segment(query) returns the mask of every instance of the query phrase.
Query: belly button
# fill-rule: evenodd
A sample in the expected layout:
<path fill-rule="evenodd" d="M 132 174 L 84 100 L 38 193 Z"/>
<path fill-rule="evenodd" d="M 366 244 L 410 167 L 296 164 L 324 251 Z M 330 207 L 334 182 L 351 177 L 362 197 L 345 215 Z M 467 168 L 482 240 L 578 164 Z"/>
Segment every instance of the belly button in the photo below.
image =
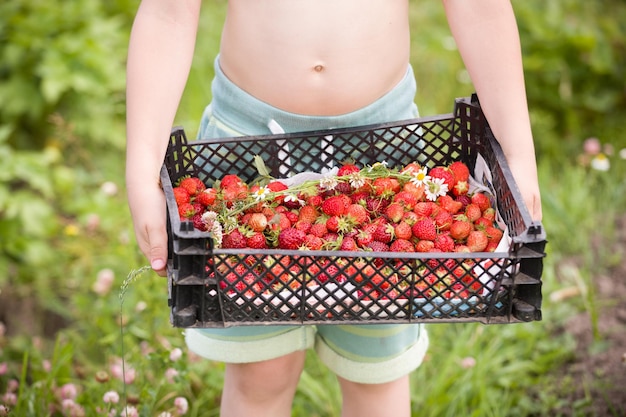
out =
<path fill-rule="evenodd" d="M 318 72 L 322 72 L 324 70 L 324 66 L 319 64 L 314 67 L 314 71 L 320 73 Z"/>

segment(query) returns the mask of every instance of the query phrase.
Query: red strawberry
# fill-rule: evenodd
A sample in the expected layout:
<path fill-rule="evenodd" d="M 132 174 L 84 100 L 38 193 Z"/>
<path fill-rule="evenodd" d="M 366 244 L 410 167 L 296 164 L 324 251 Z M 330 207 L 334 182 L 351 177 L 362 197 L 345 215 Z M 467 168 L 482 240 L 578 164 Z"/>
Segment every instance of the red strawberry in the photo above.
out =
<path fill-rule="evenodd" d="M 459 215 L 453 222 L 450 228 L 450 234 L 452 238 L 458 241 L 462 241 L 467 238 L 469 234 L 473 229 L 472 223 L 468 221 L 467 217 L 463 215 Z"/>
<path fill-rule="evenodd" d="M 395 239 L 391 244 L 389 250 L 393 252 L 415 252 L 415 247 L 409 240 L 405 239 Z"/>
<path fill-rule="evenodd" d="M 452 189 L 455 183 L 455 179 L 454 174 L 449 168 L 441 166 L 436 166 L 428 171 L 428 175 L 433 178 L 441 178 L 448 187 L 448 191 Z"/>
<path fill-rule="evenodd" d="M 362 205 L 353 203 L 354 204 L 350 204 L 346 210 L 346 216 L 348 216 L 351 222 L 356 226 L 361 225 L 369 221 L 369 214 L 366 209 Z"/>
<path fill-rule="evenodd" d="M 394 226 L 394 236 L 398 239 L 405 239 L 407 240 L 411 238 L 413 234 L 411 225 L 410 225 L 407 221 L 403 220 Z"/>
<path fill-rule="evenodd" d="M 305 239 L 306 235 L 303 231 L 297 229 L 292 227 L 289 227 L 282 230 L 281 231 L 278 236 L 278 247 L 281 249 L 298 249 L 303 243 Z"/>
<path fill-rule="evenodd" d="M 471 197 L 471 201 L 479 207 L 481 211 L 481 213 L 491 206 L 491 202 L 489 198 L 486 194 L 479 192 L 475 192 Z"/>
<path fill-rule="evenodd" d="M 465 215 L 469 221 L 473 223 L 474 222 L 479 219 L 482 215 L 482 211 L 479 206 L 473 203 L 471 203 L 466 206 L 465 211 Z"/>
<path fill-rule="evenodd" d="M 434 248 L 434 241 L 432 240 L 420 240 L 415 246 L 415 250 L 418 252 L 422 252 L 424 253 L 431 252 Z"/>
<path fill-rule="evenodd" d="M 467 182 L 469 179 L 470 173 L 469 169 L 467 165 L 461 161 L 456 161 L 450 164 L 448 168 L 453 172 L 456 182 L 463 181 Z"/>
<path fill-rule="evenodd" d="M 374 239 L 373 236 L 372 231 L 364 229 L 363 229 L 358 232 L 356 236 L 356 240 L 358 245 L 363 248 L 368 246 Z"/>
<path fill-rule="evenodd" d="M 413 212 L 415 213 L 420 217 L 430 217 L 433 211 L 433 205 L 429 202 L 418 202 L 415 206 Z"/>
<path fill-rule="evenodd" d="M 408 193 L 410 194 L 414 197 L 416 201 L 414 205 L 422 199 L 424 195 L 424 187 L 421 185 L 416 185 L 410 181 L 405 183 L 402 189 L 403 191 Z"/>
<path fill-rule="evenodd" d="M 436 226 L 438 230 L 442 231 L 449 230 L 450 227 L 453 221 L 453 217 L 450 213 L 445 210 L 441 210 L 434 218 L 434 221 Z"/>
<path fill-rule="evenodd" d="M 245 237 L 239 229 L 235 229 L 224 236 L 222 242 L 222 247 L 226 249 L 241 249 L 247 247 L 247 242 Z"/>
<path fill-rule="evenodd" d="M 469 191 L 469 185 L 467 181 L 457 181 L 453 188 L 452 187 L 452 192 L 455 196 L 459 196 L 466 195 Z"/>
<path fill-rule="evenodd" d="M 184 203 L 178 206 L 178 211 L 181 219 L 185 219 L 184 220 L 192 218 L 196 213 L 196 209 L 195 208 L 192 204 L 188 203 Z"/>
<path fill-rule="evenodd" d="M 289 187 L 283 183 L 279 181 L 273 181 L 269 183 L 268 182 L 267 187 L 268 189 L 273 192 L 278 192 L 286 190 Z"/>
<path fill-rule="evenodd" d="M 440 234 L 435 238 L 434 243 L 435 248 L 442 252 L 453 252 L 455 247 L 453 238 L 449 235 Z"/>
<path fill-rule="evenodd" d="M 366 209 L 374 216 L 378 216 L 384 209 L 389 204 L 389 200 L 379 197 L 368 197 L 366 201 Z"/>
<path fill-rule="evenodd" d="M 480 230 L 473 230 L 468 236 L 467 241 L 467 245 L 471 252 L 480 252 L 486 249 L 488 243 L 488 239 L 487 235 L 484 231 Z"/>
<path fill-rule="evenodd" d="M 192 221 L 195 228 L 201 231 L 208 231 L 206 223 L 202 220 L 202 213 L 197 213 L 192 216 L 191 221 Z"/>
<path fill-rule="evenodd" d="M 489 226 L 485 228 L 485 232 L 490 242 L 493 241 L 499 243 L 503 236 L 503 231 L 500 229 L 494 226 Z"/>
<path fill-rule="evenodd" d="M 328 217 L 325 224 L 328 231 L 335 233 L 339 231 L 340 225 L 340 216 L 336 215 L 331 215 L 333 216 Z"/>
<path fill-rule="evenodd" d="M 385 252 L 389 251 L 389 245 L 383 242 L 375 240 L 374 240 L 368 244 L 367 248 L 375 252 Z"/>
<path fill-rule="evenodd" d="M 196 195 L 195 200 L 197 202 L 201 204 L 202 206 L 207 207 L 212 205 L 215 203 L 217 195 L 217 191 L 215 189 L 211 188 L 207 188 L 201 192 Z"/>
<path fill-rule="evenodd" d="M 459 212 L 463 207 L 463 203 L 457 201 L 449 195 L 442 195 L 437 200 L 437 204 L 446 211 L 451 214 L 455 214 Z"/>
<path fill-rule="evenodd" d="M 337 173 L 337 176 L 343 176 L 348 175 L 352 173 L 359 172 L 360 168 L 356 165 L 351 163 L 346 163 L 340 167 Z"/>
<path fill-rule="evenodd" d="M 206 188 L 205 184 L 199 178 L 195 177 L 184 177 L 180 182 L 178 186 L 185 189 L 189 192 L 190 196 L 194 196 Z"/>
<path fill-rule="evenodd" d="M 412 210 L 415 205 L 418 201 L 418 198 L 413 193 L 408 191 L 402 190 L 397 193 L 393 198 L 393 202 L 401 204 L 407 210 Z M 407 184 L 413 184 L 408 182 Z"/>
<path fill-rule="evenodd" d="M 303 245 L 310 250 L 321 250 L 323 246 L 324 241 L 318 236 L 309 233 L 305 237 Z"/>
<path fill-rule="evenodd" d="M 390 243 L 393 238 L 394 229 L 393 225 L 384 222 L 380 222 L 374 231 L 372 235 L 375 240 L 385 243 Z"/>
<path fill-rule="evenodd" d="M 374 179 L 372 184 L 374 188 L 375 195 L 380 196 L 387 197 L 395 195 L 400 189 L 400 184 L 398 180 L 394 178 L 388 177 L 381 177 Z"/>
<path fill-rule="evenodd" d="M 268 225 L 268 221 L 266 216 L 262 213 L 251 213 L 247 219 L 247 224 L 253 232 L 263 232 Z"/>
<path fill-rule="evenodd" d="M 317 208 L 311 205 L 306 205 L 302 207 L 301 207 L 298 213 L 298 220 L 310 223 L 314 223 L 318 217 L 319 215 Z"/>
<path fill-rule="evenodd" d="M 306 198 L 305 203 L 312 206 L 317 207 L 321 206 L 321 205 L 323 201 L 323 197 L 320 195 L 316 194 Z"/>
<path fill-rule="evenodd" d="M 317 223 L 314 223 L 309 231 L 309 233 L 321 238 L 322 237 L 328 233 L 328 230 L 326 226 L 325 222 L 321 222 Z"/>
<path fill-rule="evenodd" d="M 284 212 L 278 212 L 269 220 L 268 225 L 271 230 L 275 230 L 280 231 L 289 227 L 291 227 L 291 222 L 287 216 Z"/>
<path fill-rule="evenodd" d="M 180 206 L 183 204 L 190 203 L 191 199 L 191 197 L 189 193 L 185 188 L 179 187 L 175 187 L 172 189 L 174 196 L 175 200 L 178 206 Z"/>
<path fill-rule="evenodd" d="M 392 202 L 386 207 L 384 211 L 384 215 L 393 223 L 397 223 L 401 220 L 404 213 L 404 209 L 403 205 L 397 202 Z"/>
<path fill-rule="evenodd" d="M 404 174 L 413 174 L 419 172 L 420 169 L 422 169 L 421 165 L 419 163 L 415 162 L 408 163 L 410 164 L 405 165 L 401 172 Z"/>
<path fill-rule="evenodd" d="M 310 231 L 312 227 L 312 225 L 311 223 L 300 220 L 297 220 L 293 225 L 293 227 L 298 228 L 296 229 L 301 230 L 304 232 L 308 234 Z"/>
<path fill-rule="evenodd" d="M 490 220 L 481 216 L 481 217 L 477 219 L 474 223 L 475 228 L 479 229 L 483 229 L 483 230 L 488 227 L 493 226 L 493 222 Z"/>
<path fill-rule="evenodd" d="M 345 251 L 355 251 L 359 249 L 357 244 L 354 238 L 349 236 L 344 236 L 341 242 L 340 250 Z"/>
<path fill-rule="evenodd" d="M 431 218 L 427 218 L 417 221 L 412 227 L 412 231 L 414 236 L 421 240 L 429 240 L 434 241 L 437 235 L 437 232 L 435 223 Z"/>
<path fill-rule="evenodd" d="M 263 233 L 259 232 L 256 232 L 246 238 L 246 243 L 247 247 L 254 249 L 265 249 L 268 247 L 267 244 L 266 239 Z"/>
<path fill-rule="evenodd" d="M 223 188 L 228 188 L 234 185 L 234 186 L 238 186 L 243 184 L 243 180 L 238 176 L 235 174 L 227 174 L 221 179 L 220 183 L 220 187 Z"/>
<path fill-rule="evenodd" d="M 321 208 L 324 213 L 330 216 L 340 216 L 344 214 L 347 208 L 347 204 L 342 195 L 337 195 L 326 198 L 322 203 Z"/>
<path fill-rule="evenodd" d="M 496 213 L 496 212 L 495 208 L 491 207 L 490 207 L 483 211 L 482 217 L 483 217 L 493 222 L 495 221 Z"/>

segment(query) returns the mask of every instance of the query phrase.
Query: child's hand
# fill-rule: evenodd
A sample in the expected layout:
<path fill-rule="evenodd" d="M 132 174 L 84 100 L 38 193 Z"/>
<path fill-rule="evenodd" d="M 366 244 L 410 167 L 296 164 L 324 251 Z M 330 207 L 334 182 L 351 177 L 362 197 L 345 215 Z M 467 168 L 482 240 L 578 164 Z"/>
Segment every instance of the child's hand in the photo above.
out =
<path fill-rule="evenodd" d="M 137 242 L 144 256 L 148 259 L 153 270 L 161 276 L 166 276 L 166 265 L 168 253 L 168 246 L 166 226 L 166 207 L 165 198 L 161 189 L 158 184 L 150 187 L 145 185 L 129 191 L 128 196 L 130 209 L 132 214 Z"/>
<path fill-rule="evenodd" d="M 509 158 L 508 164 L 519 188 L 521 194 L 533 220 L 536 221 L 541 221 L 542 217 L 542 210 L 539 185 L 534 164 L 530 165 L 534 158 L 530 161 L 527 159 L 523 159 Z"/>

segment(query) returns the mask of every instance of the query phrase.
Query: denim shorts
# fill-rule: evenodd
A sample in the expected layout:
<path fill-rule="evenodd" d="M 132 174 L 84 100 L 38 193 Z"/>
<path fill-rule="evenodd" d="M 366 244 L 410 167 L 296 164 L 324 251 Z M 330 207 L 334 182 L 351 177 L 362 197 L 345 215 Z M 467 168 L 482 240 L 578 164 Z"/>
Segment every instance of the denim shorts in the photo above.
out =
<path fill-rule="evenodd" d="M 208 359 L 231 363 L 244 363 L 268 360 L 301 350 L 314 348 L 323 363 L 338 375 L 348 380 L 363 383 L 384 383 L 400 378 L 420 366 L 428 347 L 428 335 L 422 324 L 372 324 L 354 325 L 328 324 L 324 325 L 284 326 L 280 325 L 238 326 L 223 328 L 187 329 L 185 333 L 186 343 L 191 351 Z M 397 86 L 374 103 L 350 113 L 336 116 L 311 116 L 285 112 L 255 98 L 231 82 L 219 68 L 219 56 L 215 61 L 215 77 L 212 84 L 212 101 L 205 109 L 198 134 L 199 138 L 210 138 L 268 134 L 282 132 L 291 133 L 325 129 L 349 127 L 416 118 L 418 114 L 414 99 L 417 85 L 410 65 L 404 78 Z"/>

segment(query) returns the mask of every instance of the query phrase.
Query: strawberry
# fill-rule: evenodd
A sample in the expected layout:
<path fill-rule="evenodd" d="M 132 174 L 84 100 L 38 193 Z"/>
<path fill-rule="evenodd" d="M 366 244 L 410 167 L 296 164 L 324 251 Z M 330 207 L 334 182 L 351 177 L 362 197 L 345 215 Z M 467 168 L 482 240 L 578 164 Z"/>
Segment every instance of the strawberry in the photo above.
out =
<path fill-rule="evenodd" d="M 493 222 L 484 217 L 481 216 L 481 217 L 477 219 L 474 223 L 475 228 L 484 230 L 488 227 L 489 227 L 493 226 Z"/>
<path fill-rule="evenodd" d="M 327 198 L 322 202 L 321 208 L 324 213 L 329 216 L 340 216 L 344 214 L 347 208 L 347 205 L 342 195 L 336 195 Z"/>
<path fill-rule="evenodd" d="M 323 240 L 318 236 L 309 233 L 305 236 L 304 240 L 303 245 L 310 250 L 321 250 L 323 246 Z"/>
<path fill-rule="evenodd" d="M 491 207 L 491 202 L 489 198 L 486 194 L 479 192 L 477 192 L 471 195 L 471 202 L 475 204 L 480 208 L 481 212 L 481 213 L 488 208 Z"/>
<path fill-rule="evenodd" d="M 325 222 L 317 222 L 319 223 L 314 223 L 309 231 L 309 233 L 321 238 L 322 237 L 328 233 L 328 230 L 326 226 Z"/>
<path fill-rule="evenodd" d="M 299 220 L 299 214 L 293 211 L 285 211 L 284 213 L 288 220 L 293 224 Z"/>
<path fill-rule="evenodd" d="M 267 184 L 267 188 L 272 192 L 278 192 L 286 190 L 289 187 L 283 183 L 279 181 L 271 181 L 271 182 Z"/>
<path fill-rule="evenodd" d="M 398 180 L 394 178 L 388 177 L 380 177 L 373 180 L 372 184 L 374 188 L 374 194 L 378 196 L 389 197 L 395 195 L 400 189 L 400 184 Z"/>
<path fill-rule="evenodd" d="M 408 164 L 404 166 L 400 173 L 412 175 L 420 171 L 422 168 L 420 164 L 416 162 L 412 162 Z"/>
<path fill-rule="evenodd" d="M 314 195 L 308 196 L 305 201 L 306 204 L 315 207 L 320 207 L 323 201 L 323 197 L 321 195 L 315 194 Z"/>
<path fill-rule="evenodd" d="M 234 185 L 238 186 L 243 184 L 243 180 L 238 176 L 235 174 L 228 174 L 223 177 L 222 178 L 220 182 L 220 187 L 223 188 L 228 188 Z"/>
<path fill-rule="evenodd" d="M 367 198 L 366 203 L 366 209 L 374 216 L 378 216 L 385 208 L 389 204 L 389 200 L 379 197 L 374 197 L 372 196 Z"/>
<path fill-rule="evenodd" d="M 415 202 L 413 206 L 423 198 L 424 194 L 424 189 L 423 185 L 417 185 L 409 181 L 404 184 L 402 191 L 410 194 L 411 195 L 415 198 Z"/>
<path fill-rule="evenodd" d="M 222 247 L 226 249 L 241 249 L 246 247 L 247 245 L 246 239 L 239 229 L 235 229 L 224 236 L 222 242 Z"/>
<path fill-rule="evenodd" d="M 178 206 L 180 206 L 183 204 L 190 203 L 191 199 L 191 197 L 187 189 L 180 187 L 175 187 L 172 189 L 174 196 L 175 200 Z"/>
<path fill-rule="evenodd" d="M 328 231 L 335 233 L 339 231 L 340 225 L 340 216 L 336 215 L 331 215 L 333 216 L 328 217 L 325 224 Z"/>
<path fill-rule="evenodd" d="M 466 182 L 469 181 L 470 172 L 467 165 L 461 161 L 455 161 L 447 167 L 453 172 L 456 182 L 462 181 Z"/>
<path fill-rule="evenodd" d="M 389 251 L 389 245 L 386 245 L 388 244 L 380 241 L 374 240 L 368 244 L 367 247 L 370 250 L 374 252 L 385 252 Z"/>
<path fill-rule="evenodd" d="M 196 214 L 196 210 L 192 204 L 190 203 L 183 203 L 178 206 L 178 210 L 181 220 L 186 220 L 191 218 Z"/>
<path fill-rule="evenodd" d="M 415 212 L 418 217 L 430 217 L 433 211 L 433 205 L 429 202 L 418 202 L 415 206 L 413 210 L 414 214 Z"/>
<path fill-rule="evenodd" d="M 391 243 L 390 248 L 389 250 L 393 252 L 415 252 L 415 247 L 409 240 L 405 239 L 397 238 Z"/>
<path fill-rule="evenodd" d="M 465 215 L 469 221 L 473 223 L 474 222 L 479 219 L 482 215 L 482 211 L 479 206 L 473 203 L 471 203 L 466 206 L 465 211 Z"/>
<path fill-rule="evenodd" d="M 467 241 L 467 245 L 471 252 L 480 252 L 486 249 L 488 243 L 488 239 L 487 235 L 484 231 L 480 230 L 473 230 L 468 236 Z"/>
<path fill-rule="evenodd" d="M 496 212 L 495 208 L 491 207 L 489 207 L 483 211 L 482 216 L 483 217 L 492 222 L 495 222 Z"/>
<path fill-rule="evenodd" d="M 296 229 L 301 230 L 304 232 L 308 234 L 310 231 L 312 227 L 312 224 L 308 222 L 300 220 L 297 220 L 293 225 Z"/>
<path fill-rule="evenodd" d="M 449 230 L 450 227 L 453 221 L 453 217 L 450 213 L 445 210 L 441 210 L 434 218 L 434 221 L 436 226 L 438 230 L 443 231 Z"/>
<path fill-rule="evenodd" d="M 306 235 L 303 231 L 297 229 L 292 227 L 288 227 L 282 230 L 281 230 L 278 236 L 278 247 L 281 249 L 292 249 L 290 250 L 298 249 L 303 243 L 305 239 Z"/>
<path fill-rule="evenodd" d="M 206 188 L 205 184 L 199 178 L 195 177 L 185 177 L 179 182 L 178 186 L 187 190 L 192 197 L 195 196 Z"/>
<path fill-rule="evenodd" d="M 415 205 L 418 201 L 416 195 L 409 191 L 401 190 L 393 197 L 392 202 L 399 203 L 408 210 L 412 210 Z M 407 184 L 413 184 L 408 182 Z"/>
<path fill-rule="evenodd" d="M 450 190 L 454 187 L 455 181 L 454 173 L 450 169 L 446 167 L 440 166 L 436 166 L 428 171 L 428 175 L 433 178 L 441 178 L 448 187 L 448 190 Z"/>
<path fill-rule="evenodd" d="M 212 205 L 216 202 L 217 192 L 214 188 L 208 188 L 198 193 L 195 198 L 195 201 L 201 204 L 202 206 L 207 207 Z"/>
<path fill-rule="evenodd" d="M 403 220 L 394 226 L 394 236 L 398 239 L 405 239 L 407 240 L 411 238 L 413 234 L 411 225 L 410 225 L 407 221 Z"/>
<path fill-rule="evenodd" d="M 251 213 L 247 219 L 246 223 L 251 230 L 255 232 L 263 232 L 268 225 L 268 221 L 266 216 L 262 213 Z"/>
<path fill-rule="evenodd" d="M 308 204 L 302 207 L 301 207 L 298 213 L 298 220 L 301 221 L 311 223 L 311 224 L 315 222 L 319 215 L 319 213 L 316 207 Z"/>
<path fill-rule="evenodd" d="M 359 249 L 357 243 L 353 237 L 345 236 L 344 236 L 341 242 L 340 249 L 340 250 L 345 251 L 355 251 Z"/>
<path fill-rule="evenodd" d="M 469 234 L 473 229 L 472 223 L 468 221 L 467 217 L 463 215 L 460 215 L 455 218 L 450 228 L 450 234 L 452 238 L 458 241 L 462 241 L 466 239 Z"/>
<path fill-rule="evenodd" d="M 453 252 L 455 247 L 453 238 L 449 235 L 445 234 L 440 234 L 435 238 L 434 243 L 435 248 L 442 252 Z"/>
<path fill-rule="evenodd" d="M 268 246 L 264 234 L 260 232 L 254 232 L 251 236 L 246 237 L 246 243 L 247 247 L 254 249 L 264 249 L 268 248 Z"/>
<path fill-rule="evenodd" d="M 453 188 L 452 187 L 452 192 L 455 196 L 459 196 L 466 195 L 469 191 L 469 185 L 467 181 L 457 181 Z"/>
<path fill-rule="evenodd" d="M 291 222 L 287 216 L 284 212 L 278 212 L 268 221 L 268 225 L 272 231 L 273 230 L 280 231 L 286 228 L 291 227 Z"/>
<path fill-rule="evenodd" d="M 369 214 L 365 208 L 359 204 L 353 203 L 348 206 L 346 210 L 346 215 L 352 223 L 353 225 L 358 226 L 363 224 L 370 220 Z"/>
<path fill-rule="evenodd" d="M 374 239 L 371 231 L 365 230 L 361 230 L 357 233 L 356 238 L 357 244 L 362 248 L 364 248 L 368 246 Z"/>
<path fill-rule="evenodd" d="M 442 195 L 437 200 L 437 204 L 446 211 L 451 214 L 455 214 L 459 212 L 463 207 L 463 203 L 457 201 L 449 195 Z"/>
<path fill-rule="evenodd" d="M 385 243 L 390 243 L 393 238 L 394 229 L 393 225 L 384 222 L 380 222 L 374 231 L 372 235 L 375 240 Z"/>
<path fill-rule="evenodd" d="M 434 220 L 429 218 L 425 218 L 416 222 L 412 227 L 413 235 L 417 238 L 421 240 L 429 240 L 434 241 L 437 235 L 436 226 Z"/>
<path fill-rule="evenodd" d="M 393 223 L 397 223 L 401 220 L 404 213 L 404 208 L 402 204 L 398 202 L 392 202 L 386 207 L 384 211 L 384 215 Z"/>
<path fill-rule="evenodd" d="M 337 173 L 337 176 L 342 177 L 340 176 L 345 176 L 350 174 L 355 173 L 360 171 L 360 168 L 356 165 L 352 163 L 346 163 L 340 167 Z"/>
<path fill-rule="evenodd" d="M 485 228 L 485 232 L 490 242 L 494 241 L 497 243 L 499 243 L 503 236 L 503 231 L 500 229 L 494 226 L 489 226 Z"/>
<path fill-rule="evenodd" d="M 192 221 L 195 228 L 201 231 L 207 231 L 207 225 L 202 218 L 202 213 L 196 213 L 191 217 L 191 221 Z"/>
<path fill-rule="evenodd" d="M 415 246 L 415 251 L 424 253 L 431 252 L 434 248 L 434 241 L 432 240 L 419 240 L 417 244 Z"/>

